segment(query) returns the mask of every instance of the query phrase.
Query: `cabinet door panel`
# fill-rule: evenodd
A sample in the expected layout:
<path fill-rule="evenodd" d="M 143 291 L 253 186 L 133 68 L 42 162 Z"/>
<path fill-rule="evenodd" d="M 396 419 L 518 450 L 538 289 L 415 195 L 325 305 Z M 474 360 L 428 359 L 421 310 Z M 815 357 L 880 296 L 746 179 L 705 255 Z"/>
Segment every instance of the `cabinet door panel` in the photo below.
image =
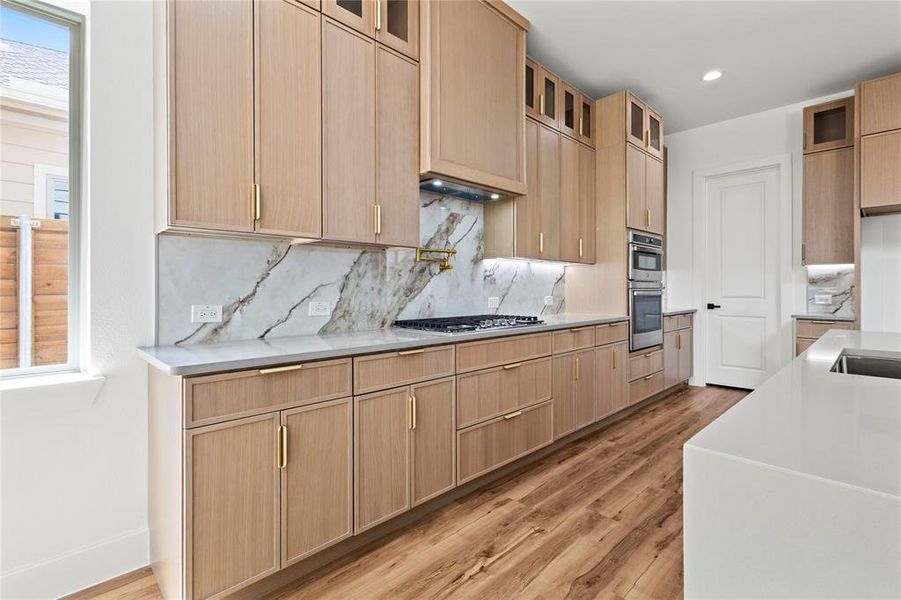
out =
<path fill-rule="evenodd" d="M 646 107 L 646 130 L 645 149 L 651 155 L 663 161 L 663 121 L 659 114 Z"/>
<path fill-rule="evenodd" d="M 663 354 L 664 360 L 664 388 L 669 388 L 679 382 L 679 366 L 680 352 L 678 342 L 679 331 L 672 331 L 664 334 Z"/>
<path fill-rule="evenodd" d="M 803 149 L 805 153 L 848 147 L 854 145 L 854 96 L 813 106 L 805 107 L 803 112 L 804 142 Z"/>
<path fill-rule="evenodd" d="M 901 73 L 865 82 L 859 85 L 860 94 L 859 105 L 861 130 L 858 134 L 863 136 L 901 128 Z"/>
<path fill-rule="evenodd" d="M 378 1 L 376 23 L 376 40 L 414 59 L 419 59 L 419 0 L 375 0 Z"/>
<path fill-rule="evenodd" d="M 898 167 L 901 162 L 901 131 L 861 138 L 861 193 L 860 200 L 862 209 L 894 210 L 901 206 L 901 171 Z"/>
<path fill-rule="evenodd" d="M 562 94 L 561 82 L 558 76 L 542 67 L 539 83 L 539 103 L 538 118 L 547 125 L 556 129 L 560 126 L 558 122 L 560 109 L 559 105 Z"/>
<path fill-rule="evenodd" d="M 253 2 L 175 2 L 170 5 L 170 43 L 173 49 L 170 98 L 171 106 L 171 163 L 173 167 L 169 213 L 169 221 L 175 225 L 235 231 L 253 231 L 252 185 L 254 181 L 253 142 L 254 69 L 253 58 Z"/>
<path fill-rule="evenodd" d="M 527 59 L 525 70 L 525 107 L 526 115 L 536 119 L 538 118 L 538 112 L 539 104 L 538 97 L 539 89 L 538 89 L 540 74 L 540 67 L 531 60 Z"/>
<path fill-rule="evenodd" d="M 277 462 L 277 434 L 279 423 L 278 413 L 274 413 L 186 431 L 186 530 L 187 581 L 191 582 L 191 592 L 194 598 L 205 598 L 227 590 L 235 590 L 278 570 L 278 499 L 279 481 Z"/>
<path fill-rule="evenodd" d="M 287 449 L 285 467 L 282 471 L 282 566 L 286 566 L 352 535 L 352 491 L 353 487 L 352 434 L 352 400 L 348 398 L 283 412 L 282 423 L 286 429 Z"/>
<path fill-rule="evenodd" d="M 559 114 L 558 126 L 561 132 L 576 139 L 579 134 L 579 122 L 581 106 L 581 94 L 572 87 L 565 83 L 561 83 L 561 103 Z"/>
<path fill-rule="evenodd" d="M 539 178 L 539 131 L 542 127 L 527 118 L 525 128 L 525 146 L 527 194 L 515 199 L 514 216 L 515 255 L 524 258 L 539 258 L 539 237 L 541 233 L 541 206 Z"/>
<path fill-rule="evenodd" d="M 596 170 L 595 151 L 580 145 L 579 150 L 579 199 L 580 209 L 579 230 L 580 248 L 579 261 L 585 263 L 594 263 L 596 259 L 596 209 L 595 176 Z"/>
<path fill-rule="evenodd" d="M 646 107 L 643 102 L 636 97 L 629 93 L 625 93 L 626 109 L 626 121 L 625 126 L 626 140 L 636 145 L 640 148 L 645 148 Z"/>
<path fill-rule="evenodd" d="M 553 420 L 554 438 L 558 439 L 574 430 L 574 404 L 573 400 L 575 387 L 574 360 L 574 354 L 553 356 L 553 375 L 552 379 L 553 399 Z"/>
<path fill-rule="evenodd" d="M 627 228 L 646 230 L 647 215 L 646 186 L 646 168 L 647 158 L 644 152 L 628 144 L 625 149 L 626 155 L 626 186 Z"/>
<path fill-rule="evenodd" d="M 579 187 L 580 181 L 580 166 L 579 151 L 580 145 L 575 141 L 566 137 L 560 137 L 560 180 L 558 212 L 560 247 L 560 258 L 565 261 L 576 262 L 580 260 L 580 233 L 582 229 L 580 212 L 581 202 Z"/>
<path fill-rule="evenodd" d="M 410 387 L 405 387 L 354 398 L 355 508 L 355 532 L 360 533 L 409 509 L 411 505 L 410 496 Z"/>
<path fill-rule="evenodd" d="M 375 128 L 375 42 L 324 18 L 322 35 L 323 87 L 322 109 L 323 113 L 323 237 L 332 240 L 375 242 L 375 163 L 376 151 Z"/>
<path fill-rule="evenodd" d="M 623 409 L 628 405 L 628 397 L 627 393 L 629 364 L 628 363 L 628 341 L 597 348 L 597 420 Z"/>
<path fill-rule="evenodd" d="M 455 439 L 456 435 L 455 416 L 455 381 L 452 377 L 413 386 L 414 408 L 412 438 L 412 505 L 417 505 L 455 487 Z"/>
<path fill-rule="evenodd" d="M 543 242 L 539 250 L 539 258 L 554 260 L 560 258 L 560 230 L 559 213 L 560 191 L 560 155 L 561 137 L 558 132 L 542 126 L 539 130 L 539 157 L 538 164 L 539 174 L 538 178 L 541 220 L 541 231 Z"/>
<path fill-rule="evenodd" d="M 578 137 L 580 141 L 592 147 L 595 145 L 594 138 L 594 101 L 582 95 L 580 103 L 578 128 Z"/>
<path fill-rule="evenodd" d="M 575 353 L 573 359 L 575 363 L 574 367 L 575 373 L 573 404 L 573 428 L 577 430 L 594 422 L 596 417 L 597 381 L 596 373 L 597 367 L 594 348 Z"/>
<path fill-rule="evenodd" d="M 342 23 L 370 37 L 375 36 L 375 13 L 377 0 L 322 0 L 322 12 Z"/>
<path fill-rule="evenodd" d="M 802 258 L 805 265 L 854 263 L 854 148 L 846 148 L 804 155 L 803 172 L 803 247 Z"/>
<path fill-rule="evenodd" d="M 419 136 L 418 119 L 418 65 L 380 46 L 377 51 L 377 176 L 377 203 L 380 208 L 380 231 L 377 237 L 377 242 L 388 245 L 414 247 L 419 246 L 419 166 L 418 143 Z"/>
<path fill-rule="evenodd" d="M 664 235 L 665 209 L 664 165 L 662 161 L 647 157 L 646 162 L 646 210 L 645 221 L 646 225 L 643 229 L 660 235 Z"/>
<path fill-rule="evenodd" d="M 261 199 L 257 231 L 315 238 L 321 237 L 321 141 L 320 14 L 288 2 L 261 1 L 255 3 L 257 10 L 257 150 L 256 154 L 257 176 Z"/>
<path fill-rule="evenodd" d="M 679 356 L 678 379 L 679 382 L 687 380 L 692 376 L 693 370 L 693 362 L 692 345 L 693 330 L 690 328 L 679 331 L 679 345 Z"/>

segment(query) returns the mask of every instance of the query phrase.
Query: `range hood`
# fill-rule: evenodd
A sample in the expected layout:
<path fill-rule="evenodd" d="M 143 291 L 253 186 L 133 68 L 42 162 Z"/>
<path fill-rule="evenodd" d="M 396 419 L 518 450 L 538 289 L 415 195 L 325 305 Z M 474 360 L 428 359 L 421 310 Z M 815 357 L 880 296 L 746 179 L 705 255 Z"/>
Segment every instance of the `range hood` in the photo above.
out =
<path fill-rule="evenodd" d="M 422 190 L 470 201 L 483 202 L 491 202 L 513 197 L 510 194 L 496 190 L 482 188 L 452 180 L 436 177 L 430 177 L 420 181 L 420 189 Z"/>

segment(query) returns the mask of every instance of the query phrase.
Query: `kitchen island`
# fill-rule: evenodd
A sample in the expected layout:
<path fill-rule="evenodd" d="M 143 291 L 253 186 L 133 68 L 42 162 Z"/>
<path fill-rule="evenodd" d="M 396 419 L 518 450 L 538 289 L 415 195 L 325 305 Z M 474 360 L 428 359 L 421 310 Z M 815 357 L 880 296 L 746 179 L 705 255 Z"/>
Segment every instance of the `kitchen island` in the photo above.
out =
<path fill-rule="evenodd" d="M 831 330 L 759 388 L 687 442 L 683 448 L 685 598 L 901 598 L 901 380 L 829 372 L 843 349 L 901 359 L 901 334 Z"/>

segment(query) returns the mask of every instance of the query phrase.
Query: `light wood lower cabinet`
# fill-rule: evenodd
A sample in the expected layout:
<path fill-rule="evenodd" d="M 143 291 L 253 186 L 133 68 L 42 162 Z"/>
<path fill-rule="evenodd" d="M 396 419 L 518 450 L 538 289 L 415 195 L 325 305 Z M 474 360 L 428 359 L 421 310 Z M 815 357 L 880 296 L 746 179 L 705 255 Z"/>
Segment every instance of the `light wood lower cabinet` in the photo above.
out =
<path fill-rule="evenodd" d="M 274 413 L 191 430 L 185 433 L 185 495 L 186 579 L 190 595 L 194 598 L 206 598 L 244 586 L 279 569 L 279 479 L 277 434 L 279 429 L 279 415 Z"/>
<path fill-rule="evenodd" d="M 281 554 L 283 567 L 309 556 L 353 534 L 352 494 L 353 486 L 353 422 L 352 399 L 337 400 L 281 412 L 281 420 L 286 444 L 281 472 Z"/>
<path fill-rule="evenodd" d="M 381 523 L 454 486 L 454 464 L 455 402 L 453 377 L 441 380 L 354 397 L 355 531 L 359 533 Z"/>
<path fill-rule="evenodd" d="M 628 359 L 628 342 L 620 342 L 596 348 L 597 380 L 596 411 L 596 418 L 600 419 L 610 415 L 628 406 L 628 384 L 629 380 Z"/>
<path fill-rule="evenodd" d="M 828 331 L 832 329 L 853 330 L 855 325 L 851 322 L 825 319 L 795 319 L 796 356 L 804 351 L 818 339 Z"/>
<path fill-rule="evenodd" d="M 664 390 L 665 389 L 663 371 L 661 370 L 656 373 L 640 378 L 629 383 L 629 404 L 635 404 L 644 400 Z"/>
<path fill-rule="evenodd" d="M 459 375 L 457 379 L 457 426 L 461 428 L 529 406 L 552 399 L 552 366 L 550 357 L 546 357 Z"/>
<path fill-rule="evenodd" d="M 692 328 L 679 330 L 665 333 L 663 353 L 664 357 L 664 388 L 668 388 L 678 384 L 690 378 L 692 371 L 692 356 L 691 352 L 692 342 Z"/>
<path fill-rule="evenodd" d="M 554 417 L 554 438 L 558 439 L 595 421 L 597 397 L 596 387 L 597 383 L 595 349 L 589 349 L 583 351 L 553 356 L 553 395 Z"/>
<path fill-rule="evenodd" d="M 630 381 L 662 370 L 664 366 L 664 361 L 663 350 L 658 348 L 647 352 L 635 353 L 631 355 L 629 360 L 630 366 Z"/>

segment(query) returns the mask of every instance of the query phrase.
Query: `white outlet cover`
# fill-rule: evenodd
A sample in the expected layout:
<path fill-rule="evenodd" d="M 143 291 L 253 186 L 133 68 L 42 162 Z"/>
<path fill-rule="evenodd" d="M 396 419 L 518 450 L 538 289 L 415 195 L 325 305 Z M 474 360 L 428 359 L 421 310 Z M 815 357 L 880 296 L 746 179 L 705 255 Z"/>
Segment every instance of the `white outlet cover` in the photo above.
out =
<path fill-rule="evenodd" d="M 222 322 L 222 305 L 191 305 L 191 323 L 218 323 Z"/>
<path fill-rule="evenodd" d="M 310 316 L 326 316 L 326 317 L 331 315 L 331 310 L 330 303 L 321 301 L 310 301 L 308 307 L 309 305 L 308 314 Z"/>
<path fill-rule="evenodd" d="M 492 309 L 499 308 L 500 302 L 500 298 L 495 296 L 490 296 L 487 300 L 487 308 Z"/>
<path fill-rule="evenodd" d="M 553 306 L 554 300 L 553 296 L 545 296 L 544 299 L 544 306 Z"/>

